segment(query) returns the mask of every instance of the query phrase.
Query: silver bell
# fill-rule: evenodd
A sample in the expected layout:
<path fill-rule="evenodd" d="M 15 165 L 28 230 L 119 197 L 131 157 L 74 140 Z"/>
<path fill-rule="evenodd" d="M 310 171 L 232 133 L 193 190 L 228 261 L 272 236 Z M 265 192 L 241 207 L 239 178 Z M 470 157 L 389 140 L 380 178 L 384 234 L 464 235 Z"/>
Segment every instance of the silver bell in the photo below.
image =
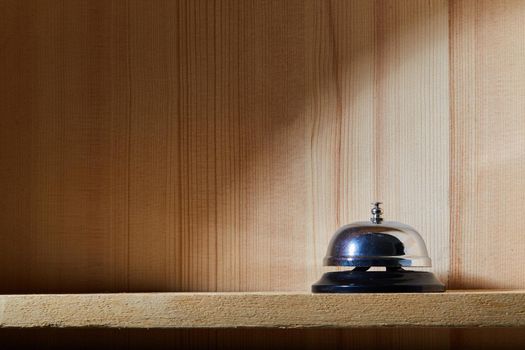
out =
<path fill-rule="evenodd" d="M 370 222 L 357 222 L 341 227 L 334 235 L 329 245 L 324 262 L 325 266 L 352 266 L 354 270 L 344 271 L 333 271 L 324 273 L 319 281 L 312 285 L 312 293 L 366 293 L 403 292 L 407 293 L 428 292 L 445 292 L 445 287 L 431 272 L 406 270 L 402 267 L 431 267 L 431 262 L 424 241 L 415 229 L 402 223 L 391 221 L 383 221 L 381 216 L 383 212 L 379 206 L 381 202 L 374 202 Z M 385 267 L 385 271 L 368 271 L 371 266 Z"/>
<path fill-rule="evenodd" d="M 431 263 L 425 243 L 419 233 L 413 227 L 394 221 L 383 221 L 382 217 L 383 211 L 379 206 L 382 202 L 375 202 L 371 211 L 372 215 L 370 222 L 362 221 L 343 226 L 335 233 L 329 245 L 324 261 L 324 266 L 344 266 L 367 267 L 373 266 L 396 267 L 430 267 Z"/>

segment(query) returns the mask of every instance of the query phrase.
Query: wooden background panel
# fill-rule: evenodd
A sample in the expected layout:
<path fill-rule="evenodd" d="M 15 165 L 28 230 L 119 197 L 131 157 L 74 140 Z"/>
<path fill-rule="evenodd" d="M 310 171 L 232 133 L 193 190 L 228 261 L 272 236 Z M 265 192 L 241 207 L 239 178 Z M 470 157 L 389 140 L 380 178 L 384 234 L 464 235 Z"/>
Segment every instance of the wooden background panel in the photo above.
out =
<path fill-rule="evenodd" d="M 2 173 L 0 190 L 3 198 L 0 223 L 2 235 L 2 291 L 89 291 L 114 289 L 115 267 L 114 260 L 116 247 L 113 236 L 119 232 L 110 229 L 123 213 L 112 198 L 115 183 L 123 180 L 112 175 L 121 172 L 121 162 L 115 161 L 112 150 L 127 142 L 116 123 L 127 106 L 122 97 L 127 92 L 117 86 L 120 82 L 118 67 L 111 64 L 117 49 L 113 42 L 118 38 L 114 31 L 122 15 L 111 4 L 100 2 L 95 6 L 86 2 L 55 1 L 52 5 L 42 2 L 16 2 L 7 13 L 4 25 L 10 25 L 10 29 L 3 33 L 1 64 L 1 155 Z"/>
<path fill-rule="evenodd" d="M 302 1 L 240 2 L 236 1 L 200 2 L 180 2 L 179 11 L 180 77 L 179 114 L 173 116 L 179 128 L 170 151 L 180 157 L 171 164 L 175 210 L 173 238 L 175 242 L 174 253 L 177 266 L 173 280 L 174 290 L 291 290 L 306 287 L 306 237 L 305 206 L 306 200 L 304 166 L 305 153 L 305 119 L 301 112 L 305 102 L 304 87 L 304 6 Z"/>
<path fill-rule="evenodd" d="M 525 248 L 519 218 L 524 207 L 525 182 L 522 177 L 525 167 L 525 68 L 523 61 L 525 50 L 525 26 L 522 19 L 525 14 L 525 3 L 521 1 L 453 1 L 451 9 L 451 122 L 452 126 L 451 181 L 451 250 L 451 288 L 524 288 L 525 282 L 521 253 Z"/>
<path fill-rule="evenodd" d="M 378 198 L 385 201 L 386 218 L 410 223 L 419 229 L 427 242 L 430 253 L 434 259 L 434 270 L 446 282 L 448 267 L 448 132 L 448 61 L 444 58 L 448 57 L 448 7 L 445 1 L 417 2 L 380 1 L 348 2 L 318 2 L 319 9 L 313 11 L 308 33 L 311 37 L 307 65 L 308 97 L 307 116 L 311 124 L 311 157 L 308 165 L 311 169 L 313 257 L 309 260 L 317 265 L 325 254 L 326 245 L 335 229 L 343 224 L 369 218 L 370 198 Z M 317 276 L 321 273 L 319 264 L 309 270 Z"/>
<path fill-rule="evenodd" d="M 448 272 L 448 226 L 449 119 L 448 61 L 443 57 L 448 57 L 448 5 L 447 1 L 406 2 L 378 2 L 376 9 L 377 16 L 376 50 L 374 143 L 374 197 L 385 201 L 386 217 L 413 225 L 420 232 L 427 244 L 433 263 L 433 270 L 446 284 Z M 359 179 L 355 177 L 355 186 L 359 186 Z"/>
<path fill-rule="evenodd" d="M 27 220 L 28 210 L 31 204 L 30 180 L 31 168 L 31 132 L 31 119 L 33 108 L 31 103 L 30 92 L 33 86 L 32 81 L 35 71 L 33 66 L 24 66 L 24 59 L 28 56 L 27 51 L 34 43 L 27 30 L 28 24 L 21 17 L 19 4 L 15 1 L 0 2 L 0 10 L 3 14 L 4 19 L 0 22 L 0 40 L 2 44 L 0 69 L 2 78 L 0 85 L 1 106 L 0 129 L 0 203 L 0 223 L 1 227 L 0 242 L 1 252 L 0 256 L 1 278 L 9 281 L 10 285 L 2 286 L 2 291 L 13 290 L 27 288 L 29 284 L 29 268 L 27 263 L 19 265 L 15 268 L 5 268 L 20 261 L 27 261 L 31 256 L 27 247 L 31 233 L 29 220 Z"/>
<path fill-rule="evenodd" d="M 3 33 L 1 131 L 2 251 L 2 292 L 164 291 L 306 290 L 321 274 L 321 260 L 331 234 L 340 224 L 368 217 L 370 200 L 385 199 L 387 216 L 416 225 L 427 241 L 438 272 L 445 280 L 448 262 L 447 211 L 448 138 L 447 99 L 447 3 L 443 1 L 176 1 L 55 1 L 45 2 L 6 2 Z"/>
<path fill-rule="evenodd" d="M 334 231 L 353 215 L 352 220 L 368 218 L 370 200 L 373 196 L 372 160 L 373 120 L 375 33 L 375 3 L 370 1 L 354 2 L 325 2 L 309 1 L 306 22 L 307 47 L 306 78 L 307 82 L 305 116 L 309 123 L 305 137 L 309 154 L 305 164 L 308 177 L 308 209 L 304 219 L 309 223 L 308 246 L 309 260 L 308 281 L 316 281 L 324 271 L 321 264 L 327 245 Z M 349 182 L 354 175 L 362 179 L 358 187 Z"/>

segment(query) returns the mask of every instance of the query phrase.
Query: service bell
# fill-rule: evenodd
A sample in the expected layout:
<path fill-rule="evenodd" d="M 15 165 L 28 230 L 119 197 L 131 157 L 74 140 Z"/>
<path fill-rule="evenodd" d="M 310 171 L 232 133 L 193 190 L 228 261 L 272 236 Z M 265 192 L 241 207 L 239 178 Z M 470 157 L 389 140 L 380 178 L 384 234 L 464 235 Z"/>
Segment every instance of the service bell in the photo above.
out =
<path fill-rule="evenodd" d="M 375 292 L 443 292 L 446 287 L 430 272 L 405 270 L 404 267 L 431 267 L 431 261 L 425 244 L 419 233 L 413 228 L 405 224 L 393 221 L 383 221 L 382 215 L 381 202 L 374 202 L 370 221 L 357 222 L 344 226 L 337 230 L 329 244 L 324 261 L 324 266 L 343 266 L 354 267 L 354 270 L 346 271 L 326 272 L 319 281 L 312 285 L 312 293 L 352 293 Z M 385 271 L 368 271 L 371 266 L 378 267 L 384 267 Z"/>

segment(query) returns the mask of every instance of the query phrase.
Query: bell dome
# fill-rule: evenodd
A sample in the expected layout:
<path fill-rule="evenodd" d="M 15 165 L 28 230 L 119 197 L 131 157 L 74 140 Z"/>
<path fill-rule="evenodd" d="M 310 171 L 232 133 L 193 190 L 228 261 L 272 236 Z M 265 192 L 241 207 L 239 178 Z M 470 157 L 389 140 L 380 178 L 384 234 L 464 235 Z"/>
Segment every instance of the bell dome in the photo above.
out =
<path fill-rule="evenodd" d="M 324 266 L 343 266 L 366 267 L 374 266 L 395 267 L 430 267 L 431 263 L 425 243 L 419 233 L 413 228 L 405 224 L 393 221 L 382 221 L 382 210 L 379 206 L 381 202 L 375 202 L 372 211 L 372 217 L 370 222 L 356 222 L 342 227 L 336 231 L 329 245 L 324 261 Z"/>

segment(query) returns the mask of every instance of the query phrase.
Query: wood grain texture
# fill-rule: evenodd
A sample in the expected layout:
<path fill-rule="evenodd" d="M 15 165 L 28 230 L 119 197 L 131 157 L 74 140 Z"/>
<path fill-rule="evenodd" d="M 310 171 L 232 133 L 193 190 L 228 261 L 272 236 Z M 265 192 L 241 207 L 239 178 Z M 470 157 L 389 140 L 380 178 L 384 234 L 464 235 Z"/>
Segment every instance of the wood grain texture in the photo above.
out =
<path fill-rule="evenodd" d="M 525 50 L 525 26 L 523 19 L 525 12 L 525 3 L 521 1 L 453 1 L 451 8 L 451 123 L 452 127 L 451 180 L 451 241 L 451 286 L 455 288 L 523 288 L 525 284 L 525 274 L 522 268 L 521 252 L 525 249 L 525 244 L 518 219 L 524 207 L 525 182 L 523 175 L 525 168 L 525 68 L 523 61 Z"/>
<path fill-rule="evenodd" d="M 387 217 L 414 224 L 426 239 L 439 276 L 446 281 L 448 265 L 448 86 L 447 1 L 175 1 L 55 1 L 3 1 L 1 73 L 0 184 L 1 292 L 217 291 L 307 290 L 321 273 L 321 261 L 330 236 L 342 224 L 368 217 L 369 201 L 378 198 L 385 200 Z"/>
<path fill-rule="evenodd" d="M 0 318 L 0 328 L 78 328 L 89 327 L 112 328 L 312 328 L 409 327 L 525 327 L 525 291 L 452 291 L 447 293 L 381 294 L 355 294 L 350 297 L 344 294 L 272 293 L 142 293 L 35 295 L 14 295 L 0 296 L 1 313 Z"/>

